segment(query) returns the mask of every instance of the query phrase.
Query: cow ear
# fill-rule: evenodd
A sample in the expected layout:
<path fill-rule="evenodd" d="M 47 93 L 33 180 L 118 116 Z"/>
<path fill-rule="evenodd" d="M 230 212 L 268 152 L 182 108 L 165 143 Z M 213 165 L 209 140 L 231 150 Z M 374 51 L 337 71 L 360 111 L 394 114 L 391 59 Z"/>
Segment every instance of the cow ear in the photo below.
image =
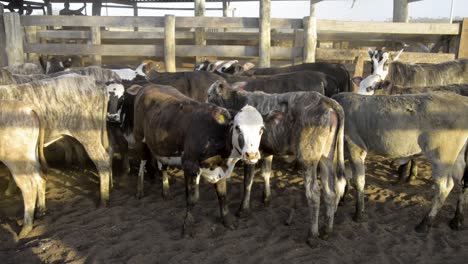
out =
<path fill-rule="evenodd" d="M 216 94 L 221 95 L 223 94 L 225 87 L 225 83 L 221 82 L 222 81 L 217 81 L 216 88 Z"/>
<path fill-rule="evenodd" d="M 268 115 L 264 118 L 265 122 L 265 123 L 269 124 L 272 122 L 274 122 L 275 125 L 278 125 L 285 117 L 285 113 L 280 111 L 274 110 L 267 114 Z"/>
<path fill-rule="evenodd" d="M 132 85 L 131 87 L 126 90 L 126 94 L 127 93 L 131 95 L 135 95 L 141 90 L 142 86 L 138 85 Z"/>
<path fill-rule="evenodd" d="M 353 77 L 352 79 L 353 83 L 357 85 L 358 86 L 360 86 L 361 81 L 362 83 L 363 78 L 360 76 L 356 77 Z"/>
<path fill-rule="evenodd" d="M 231 117 L 229 113 L 226 109 L 222 108 L 218 108 L 214 111 L 213 116 L 213 117 L 218 124 L 223 125 L 229 124 L 231 120 Z"/>
<path fill-rule="evenodd" d="M 237 83 L 233 83 L 231 86 L 234 90 L 241 91 L 243 91 L 245 86 L 246 86 L 247 82 L 235 82 Z"/>
<path fill-rule="evenodd" d="M 374 52 L 371 48 L 368 48 L 368 53 L 371 59 L 372 59 Z"/>
<path fill-rule="evenodd" d="M 246 62 L 242 67 L 243 67 L 243 71 L 247 71 L 255 67 L 255 64 L 254 64 L 250 62 Z"/>
<path fill-rule="evenodd" d="M 387 80 L 388 81 L 384 81 L 384 82 L 381 86 L 385 91 L 390 93 L 393 87 L 393 83 Z"/>

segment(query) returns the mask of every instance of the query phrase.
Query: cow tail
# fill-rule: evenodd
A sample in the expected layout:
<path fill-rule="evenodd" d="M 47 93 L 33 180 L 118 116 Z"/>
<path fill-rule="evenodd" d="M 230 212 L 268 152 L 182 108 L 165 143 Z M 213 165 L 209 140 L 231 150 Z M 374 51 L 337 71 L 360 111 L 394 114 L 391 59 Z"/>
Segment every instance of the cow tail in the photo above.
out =
<path fill-rule="evenodd" d="M 337 206 L 340 200 L 344 197 L 347 190 L 347 181 L 345 173 L 344 150 L 344 130 L 345 118 L 343 109 L 337 103 L 335 104 L 339 107 L 335 107 L 335 110 L 338 116 L 338 127 L 336 137 L 335 152 L 334 159 L 334 163 L 336 175 L 335 191 L 337 196 L 336 205 Z"/>
<path fill-rule="evenodd" d="M 39 130 L 39 137 L 37 146 L 37 150 L 41 167 L 41 170 L 43 174 L 42 176 L 43 178 L 47 178 L 48 169 L 48 165 L 46 159 L 45 160 L 44 150 L 45 130 L 45 123 L 40 114 L 35 110 L 31 110 L 32 114 L 34 119 L 35 119 L 38 124 Z"/>

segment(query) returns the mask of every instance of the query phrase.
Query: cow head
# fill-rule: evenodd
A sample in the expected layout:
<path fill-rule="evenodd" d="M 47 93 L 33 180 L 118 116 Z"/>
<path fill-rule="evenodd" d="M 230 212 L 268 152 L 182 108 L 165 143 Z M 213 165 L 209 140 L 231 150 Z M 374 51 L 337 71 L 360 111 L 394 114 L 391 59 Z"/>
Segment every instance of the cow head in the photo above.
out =
<path fill-rule="evenodd" d="M 107 89 L 108 98 L 109 98 L 108 104 L 107 121 L 112 122 L 116 122 L 120 123 L 121 121 L 121 111 L 123 100 L 123 96 L 125 91 L 124 87 L 120 82 L 114 81 L 110 81 L 105 84 Z"/>
<path fill-rule="evenodd" d="M 238 109 L 246 104 L 239 96 L 238 92 L 242 90 L 237 90 L 230 86 L 226 81 L 222 80 L 218 80 L 211 85 L 207 92 L 208 102 L 230 109 Z"/>
<path fill-rule="evenodd" d="M 370 75 L 364 79 L 361 77 L 355 77 L 351 80 L 358 86 L 359 86 L 358 94 L 369 95 L 373 95 L 375 90 L 379 88 L 383 80 L 381 76 L 377 74 L 372 74 L 374 75 Z"/>
<path fill-rule="evenodd" d="M 389 63 L 393 62 L 398 60 L 400 56 L 403 51 L 403 49 L 399 51 L 395 57 L 391 59 L 390 53 L 386 51 L 384 47 L 380 49 L 373 50 L 369 48 L 368 51 L 371 61 L 371 74 L 376 74 L 380 75 L 382 79 L 385 79 L 388 74 L 389 68 Z"/>
<path fill-rule="evenodd" d="M 159 72 L 161 68 L 161 67 L 160 63 L 152 60 L 144 60 L 135 70 L 138 75 L 145 76 L 150 72 L 153 71 Z"/>
<path fill-rule="evenodd" d="M 245 163 L 252 164 L 257 163 L 261 156 L 259 150 L 260 142 L 264 129 L 263 119 L 260 113 L 253 107 L 249 105 L 246 105 L 236 114 L 231 124 L 232 152 L 240 156 Z"/>

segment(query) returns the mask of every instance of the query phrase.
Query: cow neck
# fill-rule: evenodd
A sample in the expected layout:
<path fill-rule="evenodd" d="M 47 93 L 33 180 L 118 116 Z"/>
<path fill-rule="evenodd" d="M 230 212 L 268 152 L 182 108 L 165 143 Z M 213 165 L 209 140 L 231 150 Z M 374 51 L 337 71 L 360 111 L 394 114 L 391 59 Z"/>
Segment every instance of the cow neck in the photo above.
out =
<path fill-rule="evenodd" d="M 236 154 L 239 156 L 243 155 L 242 154 L 241 150 L 240 150 L 232 144 L 233 133 L 234 131 L 234 126 L 232 122 L 231 122 L 228 130 L 226 130 L 225 142 L 225 146 L 227 150 L 228 150 L 230 154 L 230 158 L 235 158 L 234 154 L 235 155 Z"/>
<path fill-rule="evenodd" d="M 223 99 L 224 102 L 223 102 L 226 107 L 226 108 L 231 109 L 238 111 L 242 109 L 248 103 L 248 99 L 245 93 L 233 90 L 234 91 L 231 91 L 228 101 Z"/>

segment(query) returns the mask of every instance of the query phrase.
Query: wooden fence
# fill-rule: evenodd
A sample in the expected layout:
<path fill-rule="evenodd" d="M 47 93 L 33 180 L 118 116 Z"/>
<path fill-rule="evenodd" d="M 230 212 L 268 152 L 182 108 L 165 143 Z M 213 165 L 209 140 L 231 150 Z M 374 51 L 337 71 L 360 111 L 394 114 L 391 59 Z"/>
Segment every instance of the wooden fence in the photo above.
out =
<path fill-rule="evenodd" d="M 358 73 L 368 58 L 367 51 L 363 49 L 351 49 L 312 47 L 303 44 L 312 41 L 355 41 L 391 40 L 434 39 L 444 35 L 460 36 L 459 56 L 467 57 L 468 47 L 467 19 L 461 24 L 431 23 L 408 23 L 359 22 L 318 20 L 314 23 L 308 23 L 309 17 L 302 19 L 283 19 L 271 18 L 268 23 L 261 23 L 260 18 L 204 17 L 177 17 L 170 15 L 163 17 L 108 17 L 86 16 L 20 16 L 15 13 L 0 14 L 0 37 L 4 27 L 5 42 L 5 50 L 0 50 L 0 59 L 6 54 L 8 64 L 24 62 L 25 53 L 29 59 L 37 54 L 58 55 L 91 55 L 95 64 L 101 64 L 101 56 L 148 56 L 164 58 L 166 70 L 173 73 L 176 69 L 176 57 L 212 57 L 256 59 L 264 65 L 269 65 L 270 60 L 302 61 L 319 60 L 356 61 Z M 406 62 L 435 63 L 456 58 L 456 54 L 444 53 L 420 53 L 404 52 L 399 60 Z M 204 37 L 207 45 L 195 45 L 195 28 L 205 28 Z M 316 30 L 309 30 L 306 25 L 317 25 Z M 69 39 L 80 40 L 73 43 L 67 43 Z M 137 41 L 146 41 L 138 46 Z M 140 31 L 132 31 L 136 28 Z"/>

